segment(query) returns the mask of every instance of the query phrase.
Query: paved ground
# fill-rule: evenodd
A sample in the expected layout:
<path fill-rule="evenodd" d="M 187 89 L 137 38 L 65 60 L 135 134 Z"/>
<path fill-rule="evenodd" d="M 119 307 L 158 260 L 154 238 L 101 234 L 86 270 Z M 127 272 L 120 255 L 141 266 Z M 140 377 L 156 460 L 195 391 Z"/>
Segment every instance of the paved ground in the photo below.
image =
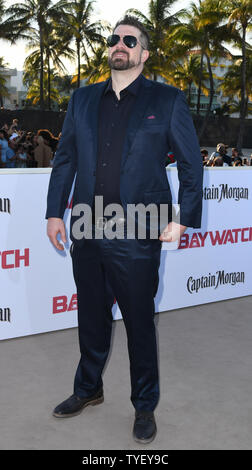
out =
<path fill-rule="evenodd" d="M 79 356 L 76 328 L 67 330 L 2 341 L 0 358 L 1 376 L 0 401 L 0 449 L 79 449 L 83 450 L 108 449 L 232 449 L 252 449 L 252 376 L 251 372 L 252 356 L 251 340 L 252 334 L 252 296 L 171 311 L 156 315 L 156 321 L 159 350 L 161 398 L 155 412 L 158 429 L 156 439 L 149 445 L 139 445 L 133 441 L 131 433 L 134 419 L 134 409 L 130 401 L 130 382 L 126 335 L 123 320 L 115 321 L 111 353 L 103 375 L 105 398 L 104 404 L 94 407 L 88 407 L 78 416 L 67 419 L 56 419 L 50 414 L 53 408 L 72 393 L 72 383 Z"/>

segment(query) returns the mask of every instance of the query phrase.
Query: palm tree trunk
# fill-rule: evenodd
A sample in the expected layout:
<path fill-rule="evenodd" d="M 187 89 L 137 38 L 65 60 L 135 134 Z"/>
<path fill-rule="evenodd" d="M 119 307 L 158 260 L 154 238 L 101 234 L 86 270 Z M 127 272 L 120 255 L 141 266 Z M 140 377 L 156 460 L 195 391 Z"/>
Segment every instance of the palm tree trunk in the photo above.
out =
<path fill-rule="evenodd" d="M 39 26 L 40 42 L 40 65 L 41 63 L 40 70 L 40 107 L 43 111 L 44 107 L 44 92 L 43 88 L 44 70 L 44 49 L 43 36 L 42 27 L 42 23 L 39 18 L 38 21 Z"/>
<path fill-rule="evenodd" d="M 77 52 L 78 68 L 77 84 L 77 88 L 81 87 L 80 86 L 80 43 L 77 39 L 76 43 L 77 45 Z"/>
<path fill-rule="evenodd" d="M 209 101 L 207 109 L 199 134 L 199 139 L 201 138 L 207 125 L 209 117 L 211 110 L 213 100 L 214 92 L 214 84 L 212 71 L 211 67 L 210 58 L 208 55 L 209 54 L 205 54 L 207 61 L 209 75 L 210 87 L 210 94 Z"/>
<path fill-rule="evenodd" d="M 240 124 L 238 137 L 237 144 L 238 151 L 241 152 L 242 150 L 244 131 L 245 124 L 246 110 L 246 26 L 248 25 L 243 25 L 242 44 L 242 71 L 241 92 L 241 98 L 240 119 Z"/>
<path fill-rule="evenodd" d="M 200 104 L 201 88 L 202 77 L 203 67 L 203 57 L 204 55 L 202 51 L 201 50 L 201 54 L 200 71 L 199 84 L 198 89 L 197 106 L 197 115 L 201 114 L 200 113 Z"/>
<path fill-rule="evenodd" d="M 48 76 L 48 109 L 51 110 L 51 81 L 50 64 L 50 58 L 48 54 L 47 60 Z"/>

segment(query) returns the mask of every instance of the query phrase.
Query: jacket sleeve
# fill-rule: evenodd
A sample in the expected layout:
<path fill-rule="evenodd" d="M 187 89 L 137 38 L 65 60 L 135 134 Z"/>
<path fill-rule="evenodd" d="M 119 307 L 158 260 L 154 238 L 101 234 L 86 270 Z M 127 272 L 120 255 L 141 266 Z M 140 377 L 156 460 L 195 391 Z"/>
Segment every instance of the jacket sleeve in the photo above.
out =
<path fill-rule="evenodd" d="M 198 139 L 188 105 L 184 93 L 178 90 L 173 107 L 169 131 L 169 139 L 172 150 L 177 161 L 177 166 L 179 182 L 178 203 L 180 206 L 180 224 L 188 227 L 201 228 L 203 187 L 203 166 Z"/>
<path fill-rule="evenodd" d="M 77 89 L 72 95 L 69 102 L 62 130 L 62 134 L 60 140 L 59 145 L 56 152 L 50 179 L 47 198 L 47 204 L 46 219 L 52 217 L 63 218 L 64 214 L 76 171 L 76 167 L 77 155 L 75 137 L 74 114 L 74 100 Z"/>

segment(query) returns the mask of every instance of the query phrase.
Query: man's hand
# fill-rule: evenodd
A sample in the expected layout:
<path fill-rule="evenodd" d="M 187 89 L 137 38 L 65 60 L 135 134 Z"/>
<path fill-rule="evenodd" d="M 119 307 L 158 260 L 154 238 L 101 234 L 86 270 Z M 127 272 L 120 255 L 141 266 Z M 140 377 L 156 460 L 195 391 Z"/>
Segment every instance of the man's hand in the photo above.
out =
<path fill-rule="evenodd" d="M 158 239 L 164 242 L 173 242 L 178 240 L 179 241 L 181 237 L 187 228 L 187 226 L 181 225 L 173 221 L 171 221 L 163 231 Z"/>
<path fill-rule="evenodd" d="M 48 219 L 47 228 L 47 234 L 49 238 L 52 243 L 57 249 L 63 251 L 64 247 L 57 239 L 58 232 L 59 233 L 63 242 L 63 243 L 66 243 L 66 234 L 64 221 L 62 219 L 53 217 Z"/>

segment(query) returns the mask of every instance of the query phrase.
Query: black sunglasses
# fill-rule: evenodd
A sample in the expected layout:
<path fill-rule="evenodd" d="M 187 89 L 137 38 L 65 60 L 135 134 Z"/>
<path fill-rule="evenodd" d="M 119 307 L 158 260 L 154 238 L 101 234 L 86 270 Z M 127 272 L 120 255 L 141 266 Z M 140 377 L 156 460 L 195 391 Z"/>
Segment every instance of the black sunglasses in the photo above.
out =
<path fill-rule="evenodd" d="M 131 35 L 126 35 L 122 37 L 124 44 L 129 48 L 134 48 L 137 44 L 138 43 L 143 47 L 136 37 Z M 107 39 L 107 45 L 108 47 L 112 47 L 116 45 L 120 40 L 120 36 L 116 34 L 111 34 Z"/>

